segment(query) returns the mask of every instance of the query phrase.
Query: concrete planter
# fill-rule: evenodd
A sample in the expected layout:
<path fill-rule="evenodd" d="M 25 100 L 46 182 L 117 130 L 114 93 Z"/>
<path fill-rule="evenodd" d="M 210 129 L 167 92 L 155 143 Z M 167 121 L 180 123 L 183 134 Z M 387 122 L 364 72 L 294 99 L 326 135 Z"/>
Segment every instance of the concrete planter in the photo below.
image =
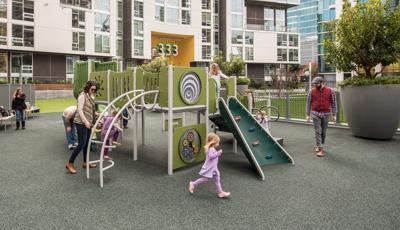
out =
<path fill-rule="evenodd" d="M 245 95 L 246 95 L 245 91 L 248 90 L 248 85 L 237 85 L 237 90 L 240 94 Z"/>
<path fill-rule="evenodd" d="M 347 119 L 350 129 L 355 136 L 374 139 L 390 139 L 394 136 L 398 126 L 400 118 L 400 104 L 399 100 L 400 96 L 400 85 L 374 85 L 370 86 L 363 86 L 359 87 L 355 86 L 348 86 L 342 87 L 341 98 L 345 115 Z"/>

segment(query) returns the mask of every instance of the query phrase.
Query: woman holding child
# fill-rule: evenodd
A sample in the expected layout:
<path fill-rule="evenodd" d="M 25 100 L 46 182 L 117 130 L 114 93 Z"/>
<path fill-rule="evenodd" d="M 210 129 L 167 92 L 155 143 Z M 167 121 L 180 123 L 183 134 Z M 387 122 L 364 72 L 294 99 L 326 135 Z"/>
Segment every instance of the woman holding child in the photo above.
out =
<path fill-rule="evenodd" d="M 96 167 L 96 164 L 86 164 L 87 149 L 92 127 L 95 122 L 95 107 L 94 96 L 97 92 L 98 86 L 97 82 L 90 80 L 86 84 L 82 92 L 79 94 L 77 102 L 77 109 L 76 114 L 74 120 L 76 127 L 78 139 L 78 146 L 74 150 L 71 155 L 69 161 L 65 166 L 69 173 L 73 174 L 77 173 L 76 169 L 73 164 L 78 154 L 83 150 L 83 168 L 89 167 L 92 168 Z"/>

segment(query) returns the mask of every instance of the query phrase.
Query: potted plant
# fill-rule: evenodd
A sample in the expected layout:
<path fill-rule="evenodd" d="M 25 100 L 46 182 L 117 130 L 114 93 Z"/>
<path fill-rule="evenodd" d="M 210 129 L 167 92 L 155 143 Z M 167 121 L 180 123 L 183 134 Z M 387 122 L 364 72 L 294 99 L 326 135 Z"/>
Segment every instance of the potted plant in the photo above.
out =
<path fill-rule="evenodd" d="M 238 76 L 236 80 L 237 90 L 240 94 L 245 95 L 247 94 L 245 93 L 248 89 L 248 85 L 250 84 L 250 79 L 244 76 Z"/>
<path fill-rule="evenodd" d="M 354 76 L 343 81 L 341 85 L 341 98 L 348 123 L 351 130 L 355 136 L 377 139 L 388 139 L 392 138 L 398 127 L 400 115 L 400 77 L 380 77 L 386 66 L 400 61 L 400 6 L 394 7 L 390 1 L 370 0 L 366 3 L 358 3 L 352 7 L 348 0 L 346 0 L 340 19 L 327 23 L 327 29 L 332 32 L 332 38 L 324 41 L 327 62 L 335 67 L 340 71 L 352 71 Z"/>

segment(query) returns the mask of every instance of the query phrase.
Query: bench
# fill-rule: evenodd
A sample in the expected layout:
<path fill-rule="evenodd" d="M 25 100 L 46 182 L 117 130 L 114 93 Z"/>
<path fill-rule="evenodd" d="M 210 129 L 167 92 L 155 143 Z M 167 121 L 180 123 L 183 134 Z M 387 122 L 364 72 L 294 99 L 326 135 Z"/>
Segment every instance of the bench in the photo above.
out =
<path fill-rule="evenodd" d="M 15 115 L 9 115 L 11 116 L 1 117 L 0 118 L 0 124 L 3 125 L 4 125 L 4 130 L 6 133 L 8 123 L 6 122 L 9 121 L 9 123 L 11 126 L 12 128 L 13 122 L 13 117 L 14 119 Z"/>

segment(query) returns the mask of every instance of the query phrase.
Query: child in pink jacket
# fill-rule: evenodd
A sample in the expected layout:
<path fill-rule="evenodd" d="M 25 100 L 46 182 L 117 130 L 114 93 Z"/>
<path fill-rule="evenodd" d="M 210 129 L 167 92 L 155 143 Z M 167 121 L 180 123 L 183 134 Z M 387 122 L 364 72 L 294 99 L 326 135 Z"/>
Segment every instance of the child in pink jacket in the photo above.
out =
<path fill-rule="evenodd" d="M 220 173 L 218 169 L 218 159 L 222 154 L 222 150 L 217 151 L 215 148 L 219 146 L 220 139 L 215 133 L 210 133 L 207 137 L 207 144 L 205 145 L 206 155 L 206 160 L 201 169 L 199 173 L 202 177 L 201 177 L 195 181 L 189 181 L 189 191 L 192 195 L 194 193 L 194 189 L 200 184 L 204 183 L 213 178 L 216 188 L 217 193 L 219 198 L 226 198 L 231 194 L 228 192 L 223 192 L 220 181 Z"/>

